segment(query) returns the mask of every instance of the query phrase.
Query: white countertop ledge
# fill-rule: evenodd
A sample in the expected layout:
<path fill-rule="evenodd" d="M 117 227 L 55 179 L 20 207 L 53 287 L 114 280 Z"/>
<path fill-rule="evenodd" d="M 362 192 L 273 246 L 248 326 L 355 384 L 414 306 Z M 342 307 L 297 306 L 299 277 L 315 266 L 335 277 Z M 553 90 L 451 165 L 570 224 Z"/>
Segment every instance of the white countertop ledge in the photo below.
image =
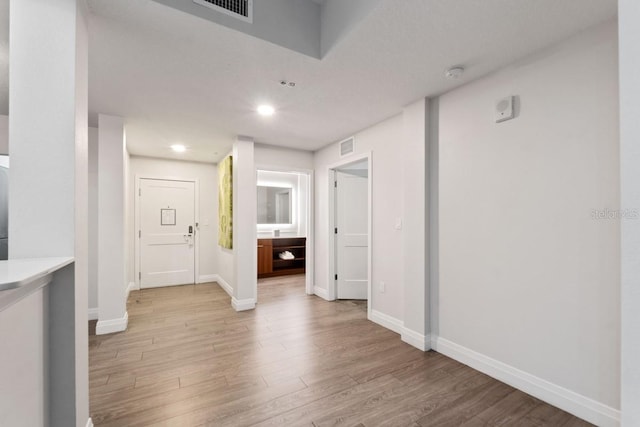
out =
<path fill-rule="evenodd" d="M 74 257 L 53 257 L 49 258 L 15 259 L 0 261 L 0 311 L 16 302 L 32 292 L 49 283 L 54 272 L 74 262 Z"/>

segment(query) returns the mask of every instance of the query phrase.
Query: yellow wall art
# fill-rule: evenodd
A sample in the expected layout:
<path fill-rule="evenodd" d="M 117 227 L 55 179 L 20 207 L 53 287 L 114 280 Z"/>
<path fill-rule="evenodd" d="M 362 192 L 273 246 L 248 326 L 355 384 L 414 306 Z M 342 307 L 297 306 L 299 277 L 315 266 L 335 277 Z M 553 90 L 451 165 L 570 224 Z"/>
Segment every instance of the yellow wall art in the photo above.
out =
<path fill-rule="evenodd" d="M 218 179 L 219 203 L 218 207 L 219 223 L 218 244 L 226 249 L 232 249 L 233 245 L 233 225 L 232 216 L 233 212 L 232 191 L 233 191 L 232 184 L 233 179 L 232 176 L 233 171 L 232 160 L 232 156 L 228 156 L 220 162 L 218 166 Z"/>

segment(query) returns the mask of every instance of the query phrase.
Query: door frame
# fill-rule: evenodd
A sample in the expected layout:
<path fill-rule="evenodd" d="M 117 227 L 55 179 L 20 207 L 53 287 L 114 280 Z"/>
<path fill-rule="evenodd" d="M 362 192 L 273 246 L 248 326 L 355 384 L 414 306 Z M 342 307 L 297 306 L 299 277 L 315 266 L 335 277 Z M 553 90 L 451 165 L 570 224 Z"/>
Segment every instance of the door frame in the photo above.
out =
<path fill-rule="evenodd" d="M 314 232 L 315 228 L 314 221 L 315 214 L 314 197 L 314 170 L 310 169 L 290 167 L 280 166 L 265 164 L 255 164 L 255 171 L 285 172 L 292 172 L 307 175 L 308 179 L 307 222 L 307 230 L 305 256 L 305 293 L 308 295 L 314 295 Z M 257 279 L 255 292 L 256 300 L 259 296 L 257 290 Z M 255 182 L 255 191 L 257 195 L 257 178 Z M 257 221 L 256 223 L 256 234 L 257 232 Z"/>
<path fill-rule="evenodd" d="M 368 235 L 367 260 L 368 264 L 367 269 L 368 282 L 367 291 L 367 309 L 368 317 L 370 317 L 372 309 L 372 245 L 373 241 L 372 236 L 372 232 L 373 176 L 373 170 L 372 151 L 367 151 L 359 154 L 355 154 L 337 162 L 327 166 L 328 186 L 328 227 L 327 231 L 328 237 L 328 269 L 327 273 L 328 285 L 328 299 L 332 301 L 337 299 L 337 281 L 335 280 L 336 268 L 336 236 L 334 231 L 336 222 L 336 205 L 335 201 L 336 193 L 336 189 L 334 183 L 336 179 L 336 170 L 353 163 L 359 162 L 366 159 L 368 167 L 368 176 L 367 180 L 368 192 Z"/>
<path fill-rule="evenodd" d="M 134 226 L 133 230 L 134 246 L 134 281 L 136 291 L 141 289 L 140 277 L 141 271 L 140 259 L 141 255 L 140 238 L 137 236 L 141 226 L 141 209 L 139 196 L 141 187 L 140 185 L 142 180 L 156 180 L 169 181 L 190 182 L 194 182 L 194 228 L 195 232 L 194 241 L 194 283 L 200 283 L 199 272 L 199 227 L 200 223 L 199 214 L 199 183 L 198 179 L 192 178 L 183 178 L 171 176 L 170 177 L 144 174 L 136 174 L 134 179 L 135 181 L 133 198 L 134 200 Z"/>

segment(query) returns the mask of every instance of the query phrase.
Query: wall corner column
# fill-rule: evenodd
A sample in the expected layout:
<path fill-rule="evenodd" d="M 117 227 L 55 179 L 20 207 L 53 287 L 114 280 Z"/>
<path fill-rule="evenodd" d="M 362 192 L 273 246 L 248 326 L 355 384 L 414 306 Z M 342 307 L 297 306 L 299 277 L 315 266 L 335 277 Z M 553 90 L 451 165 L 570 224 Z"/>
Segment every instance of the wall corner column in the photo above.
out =
<path fill-rule="evenodd" d="M 234 266 L 236 283 L 233 289 L 232 306 L 237 311 L 249 310 L 254 308 L 257 300 L 257 235 L 256 231 L 257 217 L 256 184 L 256 175 L 254 155 L 254 140 L 247 137 L 237 137 L 233 145 L 233 238 Z"/>
<path fill-rule="evenodd" d="M 403 253 L 404 288 L 404 322 L 401 335 L 402 340 L 424 351 L 431 349 L 429 302 L 429 217 L 428 182 L 429 174 L 429 99 L 422 99 L 404 108 L 403 113 L 403 141 L 402 145 L 403 157 L 403 210 L 404 214 Z"/>
<path fill-rule="evenodd" d="M 640 28 L 637 24 L 640 20 L 640 4 L 635 0 L 619 0 L 618 24 L 619 28 L 619 55 L 620 133 L 621 205 L 622 211 L 640 212 L 640 175 L 638 167 L 640 163 L 640 94 Z M 621 421 L 623 426 L 640 426 L 640 347 L 640 219 L 623 216 L 621 223 Z"/>
<path fill-rule="evenodd" d="M 75 257 L 74 265 L 62 269 L 52 283 L 32 296 L 38 304 L 19 307 L 32 322 L 13 326 L 29 341 L 30 347 L 40 361 L 37 365 L 28 364 L 29 357 L 2 368 L 22 377 L 18 379 L 30 399 L 21 399 L 14 405 L 0 408 L 5 422 L 15 425 L 84 426 L 89 418 L 87 289 L 88 285 L 87 224 L 88 220 L 86 186 L 87 174 L 88 42 L 85 3 L 80 0 L 59 0 L 51 3 L 38 0 L 11 0 L 9 10 L 10 19 L 9 64 L 11 78 L 9 84 L 9 153 L 11 160 L 9 202 L 9 258 Z M 40 384 L 39 389 L 33 394 L 28 385 Z"/>
<path fill-rule="evenodd" d="M 126 299 L 128 283 L 126 275 L 126 215 L 125 211 L 127 178 L 125 174 L 125 157 L 126 151 L 124 121 L 122 117 L 99 114 L 98 143 L 98 297 L 99 309 L 96 334 L 106 334 L 126 330 L 128 321 L 126 309 Z"/>

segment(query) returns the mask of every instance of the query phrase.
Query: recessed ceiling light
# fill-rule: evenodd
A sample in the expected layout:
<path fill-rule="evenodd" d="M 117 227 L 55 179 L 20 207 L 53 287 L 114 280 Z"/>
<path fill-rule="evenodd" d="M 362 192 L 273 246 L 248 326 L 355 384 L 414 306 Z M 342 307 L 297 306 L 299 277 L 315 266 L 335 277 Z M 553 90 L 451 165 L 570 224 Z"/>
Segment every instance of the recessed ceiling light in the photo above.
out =
<path fill-rule="evenodd" d="M 258 106 L 257 111 L 260 115 L 265 116 L 272 116 L 275 112 L 275 108 L 270 105 L 262 105 Z"/>
<path fill-rule="evenodd" d="M 186 151 L 186 147 L 184 145 L 180 144 L 173 144 L 175 145 L 171 145 L 171 149 L 176 152 L 184 152 Z"/>
<path fill-rule="evenodd" d="M 445 76 L 449 79 L 457 79 L 461 77 L 464 72 L 464 68 L 460 66 L 458 66 L 449 69 L 445 71 Z"/>

